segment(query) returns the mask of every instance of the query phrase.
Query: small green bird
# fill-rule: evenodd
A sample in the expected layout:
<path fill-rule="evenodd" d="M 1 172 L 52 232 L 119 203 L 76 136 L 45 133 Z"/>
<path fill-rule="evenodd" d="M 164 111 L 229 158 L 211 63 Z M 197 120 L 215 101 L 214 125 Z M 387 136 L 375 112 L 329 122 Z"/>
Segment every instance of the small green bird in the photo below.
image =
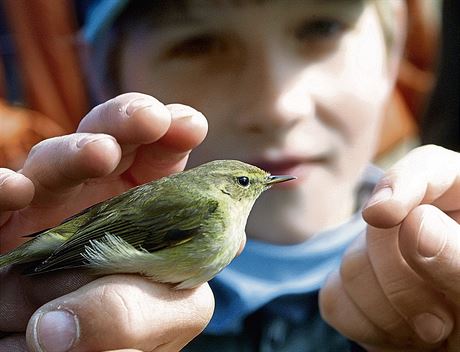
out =
<path fill-rule="evenodd" d="M 210 280 L 234 259 L 245 240 L 245 226 L 251 209 L 258 196 L 273 184 L 296 178 L 291 176 L 274 176 L 254 166 L 235 160 L 217 160 L 134 188 L 122 194 L 92 206 L 66 220 L 56 227 L 33 234 L 34 238 L 9 253 L 0 256 L 0 267 L 11 264 L 28 263 L 24 273 L 35 274 L 70 268 L 87 268 L 94 274 L 139 273 L 155 281 L 175 284 L 178 289 L 192 288 Z"/>

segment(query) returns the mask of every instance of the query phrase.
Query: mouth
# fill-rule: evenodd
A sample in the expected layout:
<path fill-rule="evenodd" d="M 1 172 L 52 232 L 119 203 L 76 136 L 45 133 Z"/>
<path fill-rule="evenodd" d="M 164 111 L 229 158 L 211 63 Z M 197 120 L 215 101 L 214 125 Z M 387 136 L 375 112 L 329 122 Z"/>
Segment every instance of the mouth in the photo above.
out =
<path fill-rule="evenodd" d="M 268 172 L 273 175 L 290 175 L 297 176 L 296 171 L 298 172 L 300 168 L 311 167 L 318 165 L 325 162 L 325 158 L 319 157 L 318 158 L 294 159 L 293 158 L 289 159 L 288 158 L 280 160 L 259 160 L 251 162 L 250 163 Z"/>
<path fill-rule="evenodd" d="M 292 187 L 305 180 L 314 168 L 320 166 L 326 162 L 326 158 L 321 157 L 313 158 L 288 158 L 276 160 L 260 159 L 262 160 L 255 160 L 250 163 L 268 172 L 272 175 L 293 175 L 291 176 L 278 176 L 281 177 L 292 177 L 284 181 L 293 180 L 295 181 L 283 183 L 280 187 Z M 274 185 L 279 182 L 273 182 Z M 283 180 L 278 183 L 284 182 Z"/>

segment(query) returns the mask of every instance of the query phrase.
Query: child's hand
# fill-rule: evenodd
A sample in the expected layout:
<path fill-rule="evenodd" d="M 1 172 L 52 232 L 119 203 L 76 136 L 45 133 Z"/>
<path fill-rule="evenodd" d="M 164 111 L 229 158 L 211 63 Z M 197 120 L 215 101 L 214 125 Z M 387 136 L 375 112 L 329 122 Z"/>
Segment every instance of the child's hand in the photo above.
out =
<path fill-rule="evenodd" d="M 460 344 L 460 225 L 460 154 L 436 146 L 427 146 L 416 149 L 395 165 L 379 183 L 374 194 L 363 213 L 365 219 L 369 224 L 367 235 L 359 239 L 345 255 L 340 271 L 331 275 L 321 292 L 320 303 L 324 318 L 340 332 L 373 351 L 431 351 L 435 350 L 458 351 Z"/>
<path fill-rule="evenodd" d="M 212 315 L 214 304 L 213 295 L 208 283 L 191 290 L 173 290 L 170 285 L 155 283 L 136 275 L 111 275 L 92 280 L 81 272 L 63 272 L 29 277 L 21 275 L 17 270 L 0 270 L 0 351 L 16 352 L 29 350 L 37 352 L 64 351 L 103 351 L 130 348 L 141 351 L 178 351 L 204 329 Z"/>
<path fill-rule="evenodd" d="M 5 252 L 25 240 L 21 236 L 58 224 L 65 218 L 93 204 L 120 193 L 136 185 L 180 171 L 184 168 L 190 151 L 202 142 L 207 132 L 207 122 L 202 114 L 188 106 L 176 104 L 166 106 L 150 96 L 138 93 L 130 93 L 121 95 L 94 108 L 81 122 L 75 134 L 45 140 L 34 147 L 19 174 L 4 169 L 0 169 L 2 179 L 0 191 L 0 235 L 1 251 Z M 12 214 L 9 210 L 16 210 Z"/>
<path fill-rule="evenodd" d="M 207 132 L 207 122 L 203 115 L 190 107 L 176 104 L 166 106 L 149 96 L 137 93 L 132 93 L 119 96 L 93 109 L 81 122 L 77 133 L 47 140 L 34 147 L 20 173 L 0 168 L 0 248 L 3 253 L 26 240 L 20 236 L 58 224 L 67 217 L 86 207 L 122 192 L 138 184 L 182 170 L 185 165 L 190 151 L 202 142 Z M 116 275 L 100 278 L 89 283 L 90 278 L 77 272 L 61 272 L 45 276 L 23 277 L 15 270 L 6 268 L 0 272 L 0 337 L 9 335 L 0 340 L 0 350 L 16 351 L 25 341 L 25 330 L 28 325 L 27 340 L 31 350 L 37 350 L 37 336 L 47 337 L 52 350 L 66 351 L 72 334 L 63 327 L 76 328 L 72 315 L 76 317 L 78 326 L 73 344 L 81 351 L 107 350 L 132 347 L 144 350 L 178 350 L 202 330 L 211 317 L 213 308 L 213 295 L 207 284 L 190 291 L 173 291 L 166 285 L 155 284 L 138 276 Z M 46 319 L 38 319 L 42 313 L 57 310 L 63 314 L 49 314 Z M 64 325 L 64 317 L 70 317 L 68 325 Z"/>

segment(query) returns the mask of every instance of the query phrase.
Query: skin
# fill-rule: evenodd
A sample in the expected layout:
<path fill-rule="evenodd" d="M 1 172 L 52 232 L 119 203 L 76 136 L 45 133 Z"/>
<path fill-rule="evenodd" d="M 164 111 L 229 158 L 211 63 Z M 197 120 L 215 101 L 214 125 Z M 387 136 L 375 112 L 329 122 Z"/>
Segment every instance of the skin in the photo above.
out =
<path fill-rule="evenodd" d="M 380 25 L 373 9 L 367 6 L 352 27 L 336 37 L 298 42 L 288 29 L 305 22 L 304 16 L 321 10 L 320 2 L 314 4 L 293 2 L 286 11 L 279 11 L 280 1 L 225 9 L 225 16 L 219 16 L 219 23 L 213 22 L 213 8 L 200 12 L 200 26 L 208 33 L 218 25 L 226 45 L 200 44 L 210 49 L 205 56 L 190 56 L 190 47 L 173 46 L 174 57 L 161 55 L 160 43 L 150 38 L 142 26 L 135 26 L 127 34 L 121 61 L 120 81 L 122 89 L 143 91 L 165 102 L 179 101 L 197 108 L 209 118 L 210 132 L 202 146 L 193 151 L 190 161 L 191 165 L 217 158 L 237 158 L 245 161 L 269 164 L 275 169 L 291 170 L 277 163 L 278 158 L 303 159 L 295 168 L 300 177 L 294 185 L 273 190 L 259 201 L 250 218 L 247 234 L 251 237 L 277 243 L 295 243 L 307 239 L 315 232 L 341 223 L 352 213 L 355 204 L 351 193 L 360 173 L 372 156 L 383 110 L 394 80 L 394 67 L 386 52 Z M 460 333 L 454 323 L 459 316 L 460 285 L 455 278 L 460 265 L 456 259 L 460 250 L 459 231 L 460 159 L 457 153 L 431 146 L 415 150 L 389 171 L 376 189 L 391 188 L 384 200 L 377 192 L 363 213 L 369 228 L 348 251 L 338 272 L 331 275 L 319 297 L 323 317 L 339 331 L 373 351 L 443 350 L 454 351 L 460 342 Z M 130 162 L 116 162 L 103 172 L 84 174 L 77 180 L 66 177 L 65 171 L 100 169 L 102 163 L 88 164 L 88 158 L 72 159 L 63 167 L 65 148 L 53 153 L 52 144 L 44 144 L 31 157 L 23 172 L 30 180 L 47 180 L 43 175 L 53 177 L 44 188 L 35 181 L 35 198 L 42 201 L 41 207 L 28 206 L 34 187 L 18 173 L 12 185 L 24 195 L 12 207 L 10 199 L 6 210 L 22 209 L 5 215 L 10 218 L 1 237 L 15 246 L 17 233 L 25 233 L 33 228 L 22 228 L 19 216 L 59 219 L 71 212 L 77 198 L 84 203 L 96 188 L 72 198 L 72 190 L 89 177 L 100 177 L 108 183 L 97 183 L 101 198 L 106 195 L 111 179 L 104 176 L 129 164 L 129 177 L 116 177 L 127 188 L 126 179 L 135 184 L 157 177 L 160 169 L 166 173 L 183 166 L 188 152 L 201 142 L 199 137 L 178 153 L 175 144 L 182 140 L 171 138 L 163 142 L 137 138 L 145 129 L 137 129 L 123 142 L 122 120 L 109 123 L 100 109 L 82 122 L 83 131 L 108 133 L 116 137 Z M 82 302 L 96 295 L 87 284 L 77 291 L 72 308 L 84 326 L 91 315 L 95 331 L 120 331 L 107 329 L 119 321 L 102 321 L 100 305 L 90 307 Z M 125 347 L 110 333 L 103 342 L 86 335 L 82 328 L 82 350 L 93 350 L 99 341 L 105 349 Z M 445 234 L 442 250 L 435 255 L 421 256 L 417 248 L 428 249 Z M 192 323 L 194 315 L 211 304 L 194 305 L 195 300 L 185 301 L 192 314 L 184 314 Z M 155 335 L 137 336 L 131 347 L 145 347 Z M 67 306 L 66 295 L 42 307 Z M 43 199 L 58 197 L 52 209 L 45 212 Z M 143 316 L 138 305 L 130 305 L 129 314 Z M 442 319 L 443 325 L 437 330 L 429 313 Z M 173 137 L 184 137 L 200 129 L 184 130 Z M 136 157 L 132 163 L 132 144 L 148 144 L 135 150 Z M 189 35 L 197 28 L 181 28 L 180 36 Z M 33 309 L 24 313 L 22 329 Z M 342 16 L 347 12 L 343 8 L 332 16 Z M 125 277 L 115 277 L 119 285 L 123 285 Z M 105 287 L 96 280 L 91 287 Z M 142 311 L 153 302 L 144 301 Z M 135 55 L 137 48 L 142 48 L 143 55 Z M 139 326 L 149 329 L 147 322 L 141 322 Z M 97 155 L 103 148 L 90 149 Z M 171 347 L 182 343 L 173 339 Z M 199 300 L 203 292 L 197 292 L 195 298 Z M 129 304 L 131 297 L 121 296 Z M 342 204 L 336 210 L 331 204 Z M 90 296 L 77 294 L 81 290 Z M 116 294 L 124 295 L 120 288 Z"/>

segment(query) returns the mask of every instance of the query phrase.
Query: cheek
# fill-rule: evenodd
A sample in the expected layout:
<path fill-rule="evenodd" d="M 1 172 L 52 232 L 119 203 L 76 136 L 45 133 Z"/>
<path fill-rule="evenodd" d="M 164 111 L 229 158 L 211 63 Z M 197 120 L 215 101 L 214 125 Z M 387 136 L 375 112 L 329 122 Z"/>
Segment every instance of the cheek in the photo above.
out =
<path fill-rule="evenodd" d="M 334 126 L 340 135 L 349 152 L 354 151 L 364 157 L 369 157 L 373 152 L 378 141 L 378 132 L 383 114 L 386 108 L 394 80 L 389 72 L 385 43 L 381 29 L 371 8 L 368 8 L 355 28 L 344 37 L 338 50 L 326 60 L 318 65 L 317 75 L 311 75 L 307 80 L 315 82 L 315 94 L 318 98 L 318 106 L 326 112 L 326 116 L 330 119 L 329 124 Z"/>

